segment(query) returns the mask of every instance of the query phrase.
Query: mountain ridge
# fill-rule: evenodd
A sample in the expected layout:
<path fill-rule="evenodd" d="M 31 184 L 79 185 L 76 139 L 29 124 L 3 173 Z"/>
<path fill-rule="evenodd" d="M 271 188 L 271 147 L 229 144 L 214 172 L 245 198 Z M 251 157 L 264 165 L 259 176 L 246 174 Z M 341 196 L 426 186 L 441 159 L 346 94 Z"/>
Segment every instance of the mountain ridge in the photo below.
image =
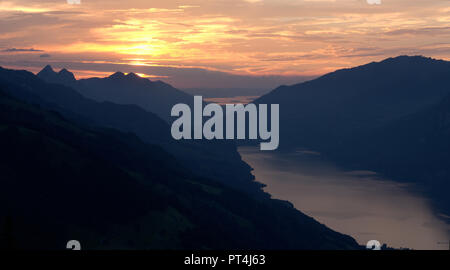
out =
<path fill-rule="evenodd" d="M 63 68 L 58 74 L 47 64 L 36 76 L 48 82 L 61 84 L 73 88 L 84 96 L 97 101 L 108 101 L 120 104 L 134 104 L 139 106 L 148 111 L 155 113 L 170 124 L 172 120 L 170 115 L 171 109 L 175 104 L 179 103 L 192 104 L 192 96 L 160 80 L 154 81 L 147 78 L 143 78 L 132 72 L 126 74 L 120 71 L 115 72 L 109 76 L 103 78 L 95 77 L 76 80 L 72 73 Z"/>
<path fill-rule="evenodd" d="M 286 128 L 286 125 L 281 125 L 280 131 L 285 137 L 296 138 L 296 142 L 289 140 L 280 140 L 280 147 L 301 146 L 322 148 L 323 141 L 338 141 L 347 135 L 380 126 L 387 122 L 397 119 L 436 103 L 450 91 L 446 86 L 449 82 L 450 62 L 440 61 L 418 56 L 412 57 L 404 56 L 389 58 L 380 62 L 374 62 L 354 68 L 338 70 L 310 81 L 290 86 L 281 86 L 254 101 L 258 104 L 280 104 L 280 117 L 281 121 L 291 122 L 302 128 Z"/>

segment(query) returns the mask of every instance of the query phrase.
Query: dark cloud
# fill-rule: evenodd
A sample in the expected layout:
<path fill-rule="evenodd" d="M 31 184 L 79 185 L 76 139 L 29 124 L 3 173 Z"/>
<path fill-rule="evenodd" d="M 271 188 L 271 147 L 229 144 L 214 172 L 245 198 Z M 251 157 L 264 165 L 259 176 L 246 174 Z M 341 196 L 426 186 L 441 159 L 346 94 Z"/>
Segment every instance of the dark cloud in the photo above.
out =
<path fill-rule="evenodd" d="M 52 56 L 49 54 L 42 54 L 41 53 L 40 58 L 48 58 Z"/>
<path fill-rule="evenodd" d="M 437 35 L 450 34 L 450 27 L 422 27 L 424 28 L 410 29 L 399 29 L 391 31 L 386 32 L 385 34 L 388 35 Z"/>
<path fill-rule="evenodd" d="M 43 52 L 43 50 L 40 50 L 31 48 L 27 49 L 21 48 L 8 48 L 1 51 L 4 52 Z"/>

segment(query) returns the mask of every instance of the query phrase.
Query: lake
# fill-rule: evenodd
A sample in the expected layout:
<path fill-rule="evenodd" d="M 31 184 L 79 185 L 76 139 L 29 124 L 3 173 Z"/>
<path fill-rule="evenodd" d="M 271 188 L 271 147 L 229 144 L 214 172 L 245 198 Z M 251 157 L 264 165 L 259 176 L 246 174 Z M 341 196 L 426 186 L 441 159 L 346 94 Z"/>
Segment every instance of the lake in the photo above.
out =
<path fill-rule="evenodd" d="M 389 246 L 397 248 L 404 247 L 416 249 L 449 249 L 450 227 L 431 207 L 428 199 L 419 193 L 414 191 L 414 186 L 400 183 L 380 178 L 375 172 L 365 171 L 345 171 L 322 159 L 320 153 L 312 151 L 298 150 L 287 153 L 276 153 L 268 151 L 260 151 L 258 147 L 246 147 L 239 147 L 239 151 L 244 161 L 248 163 L 254 169 L 253 173 L 257 181 L 266 184 L 265 191 L 271 194 L 273 198 L 290 201 L 299 210 L 312 217 L 336 231 L 350 235 L 356 239 L 360 244 L 364 245 L 370 240 L 376 240 Z"/>

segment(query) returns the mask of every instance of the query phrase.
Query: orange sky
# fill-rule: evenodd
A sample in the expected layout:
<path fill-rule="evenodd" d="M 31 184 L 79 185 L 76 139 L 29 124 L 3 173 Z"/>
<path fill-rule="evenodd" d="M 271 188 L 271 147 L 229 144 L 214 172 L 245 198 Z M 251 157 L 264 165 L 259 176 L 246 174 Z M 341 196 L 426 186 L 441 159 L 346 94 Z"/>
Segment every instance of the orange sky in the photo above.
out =
<path fill-rule="evenodd" d="M 202 76 L 194 72 L 198 69 L 255 76 L 278 75 L 291 77 L 317 75 L 345 67 L 349 67 L 402 54 L 419 54 L 444 59 L 450 59 L 450 0 L 383 0 L 381 5 L 369 5 L 366 0 L 190 0 L 185 1 L 163 0 L 81 0 L 81 5 L 71 5 L 65 0 L 0 0 L 0 65 L 9 67 L 26 68 L 35 71 L 47 63 L 76 70 L 76 76 L 102 76 L 118 69 L 130 69 L 148 77 L 172 80 L 180 72 L 191 72 L 192 76 Z M 179 79 L 176 84 L 183 85 L 183 80 Z M 212 84 L 213 80 L 204 83 Z"/>

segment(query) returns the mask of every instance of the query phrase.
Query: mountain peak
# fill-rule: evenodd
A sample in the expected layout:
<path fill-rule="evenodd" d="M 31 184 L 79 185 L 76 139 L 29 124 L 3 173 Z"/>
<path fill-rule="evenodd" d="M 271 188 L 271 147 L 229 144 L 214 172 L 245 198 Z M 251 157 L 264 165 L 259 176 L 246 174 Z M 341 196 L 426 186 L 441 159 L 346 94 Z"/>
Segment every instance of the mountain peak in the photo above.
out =
<path fill-rule="evenodd" d="M 51 65 L 49 64 L 48 64 L 42 69 L 45 70 L 54 71 Z"/>
<path fill-rule="evenodd" d="M 46 65 L 38 74 L 38 75 L 41 74 L 41 75 L 46 74 L 54 74 L 55 72 L 52 67 L 51 65 Z"/>
<path fill-rule="evenodd" d="M 122 72 L 118 71 L 113 74 L 108 77 L 110 78 L 121 78 L 125 77 L 125 74 Z"/>
<path fill-rule="evenodd" d="M 69 85 L 76 81 L 75 77 L 74 77 L 73 73 L 64 68 L 59 71 L 60 72 L 55 72 L 53 68 L 49 65 L 46 65 L 37 75 L 37 76 L 45 81 L 53 83 L 56 83 L 65 85 Z"/>
<path fill-rule="evenodd" d="M 136 74 L 132 72 L 131 72 L 127 74 L 126 77 L 131 78 L 139 78 L 141 77 Z"/>
<path fill-rule="evenodd" d="M 426 57 L 421 55 L 399 55 L 401 56 L 391 57 L 383 60 L 379 63 L 401 62 L 426 62 L 439 61 L 430 57 Z"/>
<path fill-rule="evenodd" d="M 70 81 L 74 81 L 76 80 L 74 74 L 66 69 L 67 68 L 62 68 L 64 69 L 61 69 L 58 73 L 59 76 L 64 80 Z"/>

